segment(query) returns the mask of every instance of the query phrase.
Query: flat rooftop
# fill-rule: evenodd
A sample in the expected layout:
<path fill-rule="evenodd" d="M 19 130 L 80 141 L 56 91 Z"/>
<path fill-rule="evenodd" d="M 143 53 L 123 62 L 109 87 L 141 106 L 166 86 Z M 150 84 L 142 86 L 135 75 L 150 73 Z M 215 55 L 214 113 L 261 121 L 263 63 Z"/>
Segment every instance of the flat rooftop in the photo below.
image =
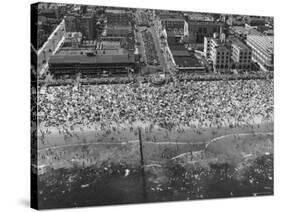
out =
<path fill-rule="evenodd" d="M 108 23 L 106 26 L 107 29 L 118 30 L 124 30 L 133 31 L 132 26 L 128 25 L 130 26 L 122 25 L 117 25 Z"/>
<path fill-rule="evenodd" d="M 120 41 L 101 41 L 100 43 L 102 47 L 102 49 L 107 49 L 105 50 L 110 49 L 119 49 L 121 48 L 120 43 Z"/>
<path fill-rule="evenodd" d="M 123 9 L 107 9 L 106 8 L 105 13 L 120 14 L 130 13 L 130 12 Z"/>
<path fill-rule="evenodd" d="M 187 20 L 194 21 L 203 21 L 210 22 L 214 22 L 214 17 L 210 15 L 203 14 L 197 13 L 193 14 L 186 14 Z"/>
<path fill-rule="evenodd" d="M 104 55 L 106 56 L 100 55 L 95 56 L 79 55 L 57 55 L 51 56 L 49 60 L 49 64 L 66 64 L 64 63 L 75 64 L 79 63 L 82 64 L 112 64 L 129 63 L 133 63 L 135 62 L 135 58 L 134 55 L 130 55 L 129 54 L 125 55 Z"/>
<path fill-rule="evenodd" d="M 198 60 L 194 55 L 190 55 L 192 56 L 181 57 L 183 56 L 174 56 L 175 63 L 179 66 L 182 67 L 202 67 L 202 66 Z"/>
<path fill-rule="evenodd" d="M 180 37 L 185 33 L 183 31 L 175 30 L 172 31 L 166 30 L 168 38 L 169 37 Z"/>
<path fill-rule="evenodd" d="M 229 40 L 230 40 L 232 44 L 236 45 L 239 49 L 244 50 L 250 50 L 250 48 L 245 44 L 237 38 L 232 37 L 234 38 L 229 38 Z"/>
<path fill-rule="evenodd" d="M 126 51 L 123 49 L 106 49 L 100 50 L 80 49 L 65 49 L 61 50 L 56 54 L 50 57 L 49 62 L 49 64 L 54 64 L 75 63 L 83 63 L 100 64 L 129 63 L 134 63 L 135 61 L 134 53 L 131 51 Z M 89 55 L 88 53 L 94 53 Z"/>
<path fill-rule="evenodd" d="M 176 43 L 172 41 L 169 41 L 168 39 L 168 44 L 171 51 L 176 50 L 182 51 L 186 51 L 187 50 L 184 46 L 183 44 Z"/>
<path fill-rule="evenodd" d="M 110 55 L 122 55 L 129 54 L 131 53 L 127 51 L 122 48 L 116 49 L 102 49 L 84 48 L 63 48 L 59 50 L 56 55 L 64 56 L 71 55 L 86 55 L 87 52 L 92 52 L 96 55 L 103 55 L 101 56 Z"/>
<path fill-rule="evenodd" d="M 262 35 L 262 33 L 257 30 L 253 28 L 248 28 L 241 26 L 235 26 L 231 28 L 232 31 L 239 34 L 250 35 Z"/>
<path fill-rule="evenodd" d="M 191 56 L 194 54 L 187 50 L 171 50 L 172 54 L 174 57 L 179 56 L 179 57 L 182 56 Z"/>
<path fill-rule="evenodd" d="M 160 15 L 159 13 L 159 18 L 162 20 L 172 20 L 179 21 L 183 21 L 185 20 L 184 16 L 178 13 L 161 13 Z"/>
<path fill-rule="evenodd" d="M 112 34 L 117 36 L 130 34 L 132 32 L 131 28 L 125 28 L 111 27 L 107 27 L 106 30 L 106 35 L 109 34 L 107 35 L 112 35 Z"/>

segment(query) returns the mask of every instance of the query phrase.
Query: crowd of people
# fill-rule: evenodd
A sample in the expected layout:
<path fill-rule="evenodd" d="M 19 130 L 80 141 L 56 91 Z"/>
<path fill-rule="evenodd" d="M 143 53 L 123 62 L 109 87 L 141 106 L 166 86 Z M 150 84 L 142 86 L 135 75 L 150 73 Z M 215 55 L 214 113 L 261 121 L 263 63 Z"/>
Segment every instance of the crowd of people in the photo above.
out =
<path fill-rule="evenodd" d="M 150 31 L 146 30 L 145 30 L 141 32 L 143 38 L 145 50 L 146 60 L 147 58 L 147 63 L 150 65 L 158 65 L 160 64 L 155 45 L 153 38 L 153 37 Z"/>
<path fill-rule="evenodd" d="M 235 74 L 216 74 L 212 73 L 198 74 L 191 74 L 181 73 L 179 72 L 175 74 L 176 78 L 176 79 L 181 81 L 186 80 L 191 81 L 189 80 L 199 81 L 203 81 L 222 80 L 232 80 L 243 79 L 247 80 L 252 79 L 273 79 L 273 73 L 255 72 L 257 73 L 246 73 L 237 75 Z"/>
<path fill-rule="evenodd" d="M 38 117 L 40 125 L 40 129 L 46 129 L 55 128 L 60 131 L 65 132 L 70 132 L 75 129 L 81 129 L 81 132 L 85 128 L 96 129 L 92 126 L 97 126 L 101 129 L 112 129 L 124 124 L 129 127 L 136 123 L 143 123 L 166 128 L 170 128 L 180 126 L 190 128 L 202 128 L 230 126 L 231 127 L 247 125 L 269 121 L 273 121 L 273 80 L 240 80 L 222 81 L 193 81 L 189 82 L 181 81 L 168 83 L 160 86 L 154 86 L 148 83 L 112 84 L 104 85 L 56 86 L 48 87 L 45 92 L 40 92 L 38 99 Z"/>

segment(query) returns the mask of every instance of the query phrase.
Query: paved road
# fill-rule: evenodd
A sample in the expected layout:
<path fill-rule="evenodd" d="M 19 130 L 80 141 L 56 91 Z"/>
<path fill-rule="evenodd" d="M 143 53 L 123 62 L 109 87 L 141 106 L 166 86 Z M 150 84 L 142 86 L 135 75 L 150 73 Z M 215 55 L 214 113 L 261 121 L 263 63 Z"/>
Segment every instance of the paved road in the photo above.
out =
<path fill-rule="evenodd" d="M 154 42 L 157 53 L 159 59 L 160 65 L 166 72 L 167 70 L 167 66 L 163 53 L 161 53 L 160 38 L 158 37 L 156 32 L 153 26 L 149 28 L 149 30 L 151 33 L 153 37 Z"/>
<path fill-rule="evenodd" d="M 145 27 L 140 27 L 138 26 L 136 27 L 138 31 L 136 34 L 137 38 L 136 37 L 137 41 L 141 44 L 137 47 L 139 47 L 139 52 L 142 56 L 142 59 L 143 57 L 146 63 L 147 61 L 145 55 L 145 50 L 144 43 L 142 38 L 141 31 L 145 30 L 147 28 Z"/>

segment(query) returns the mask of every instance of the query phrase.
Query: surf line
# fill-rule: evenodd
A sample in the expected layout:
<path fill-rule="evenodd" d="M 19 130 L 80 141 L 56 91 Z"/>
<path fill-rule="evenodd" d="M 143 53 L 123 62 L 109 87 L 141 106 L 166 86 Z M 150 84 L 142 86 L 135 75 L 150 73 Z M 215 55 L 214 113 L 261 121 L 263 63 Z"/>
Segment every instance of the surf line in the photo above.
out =
<path fill-rule="evenodd" d="M 256 135 L 273 135 L 273 132 L 257 132 L 253 133 L 238 133 L 225 135 L 214 138 L 208 142 L 204 142 L 207 143 L 205 147 L 205 149 L 213 142 L 221 139 L 233 136 L 239 136 Z M 189 153 L 190 152 L 184 152 L 186 153 L 182 153 L 170 159 L 172 160 L 182 157 Z M 200 151 L 196 151 L 199 152 L 203 150 L 198 150 Z"/>
<path fill-rule="evenodd" d="M 55 146 L 57 145 L 51 146 L 49 146 L 41 148 L 37 150 L 38 152 L 49 149 L 57 149 L 67 147 L 81 146 L 88 145 L 122 145 L 131 144 L 135 144 L 139 143 L 139 140 L 129 140 L 131 141 L 121 142 L 115 142 L 117 143 L 111 142 L 90 142 L 67 144 L 61 145 Z M 185 142 L 165 142 L 161 142 L 145 141 L 147 142 L 143 142 L 143 144 L 150 144 L 163 145 L 168 144 L 177 145 L 175 144 L 184 145 L 189 145 L 202 144 L 206 144 L 206 142 L 197 142 L 193 143 Z"/>
<path fill-rule="evenodd" d="M 205 148 L 207 148 L 209 144 L 217 140 L 231 136 L 238 135 L 244 136 L 249 135 L 258 135 L 262 134 L 263 135 L 268 134 L 273 135 L 273 132 L 261 132 L 259 133 L 243 133 L 229 134 L 217 137 L 208 142 L 195 142 L 191 143 L 187 142 L 167 142 L 159 142 L 147 141 L 142 143 L 146 144 L 150 144 L 165 145 L 169 144 L 174 145 L 196 145 L 206 144 Z M 139 143 L 139 142 L 138 138 L 137 140 L 131 140 L 123 142 L 115 142 L 117 143 L 111 142 L 88 142 L 78 143 L 59 145 L 49 146 L 41 148 L 40 147 L 37 151 L 39 152 L 50 149 L 57 149 L 67 147 L 81 146 L 90 145 L 119 145 L 134 144 Z M 183 153 L 179 155 L 172 158 L 172 159 L 176 158 L 181 155 L 187 154 L 188 153 Z"/>

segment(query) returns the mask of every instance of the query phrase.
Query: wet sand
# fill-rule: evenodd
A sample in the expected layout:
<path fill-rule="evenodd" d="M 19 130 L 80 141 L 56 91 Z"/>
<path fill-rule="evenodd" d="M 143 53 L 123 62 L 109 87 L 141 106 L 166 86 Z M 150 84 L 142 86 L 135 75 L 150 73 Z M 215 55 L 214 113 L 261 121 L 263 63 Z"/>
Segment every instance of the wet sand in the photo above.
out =
<path fill-rule="evenodd" d="M 206 142 L 216 137 L 217 137 L 229 134 L 257 132 L 273 132 L 273 122 L 263 123 L 250 125 L 246 125 L 239 127 L 223 127 L 217 128 L 213 127 L 209 128 L 188 128 L 184 127 L 168 129 L 162 128 L 155 126 L 151 128 L 147 125 L 135 125 L 131 127 L 128 125 L 124 125 L 114 130 L 108 129 L 101 130 L 97 127 L 87 128 L 88 127 L 80 128 L 76 128 L 71 132 L 72 136 L 66 136 L 55 129 L 51 129 L 49 134 L 45 134 L 43 139 L 39 130 L 38 137 L 37 148 L 40 149 L 59 146 L 69 145 L 97 143 L 120 143 L 134 141 L 139 139 L 138 130 L 140 126 L 143 142 L 187 142 L 185 143 Z"/>

